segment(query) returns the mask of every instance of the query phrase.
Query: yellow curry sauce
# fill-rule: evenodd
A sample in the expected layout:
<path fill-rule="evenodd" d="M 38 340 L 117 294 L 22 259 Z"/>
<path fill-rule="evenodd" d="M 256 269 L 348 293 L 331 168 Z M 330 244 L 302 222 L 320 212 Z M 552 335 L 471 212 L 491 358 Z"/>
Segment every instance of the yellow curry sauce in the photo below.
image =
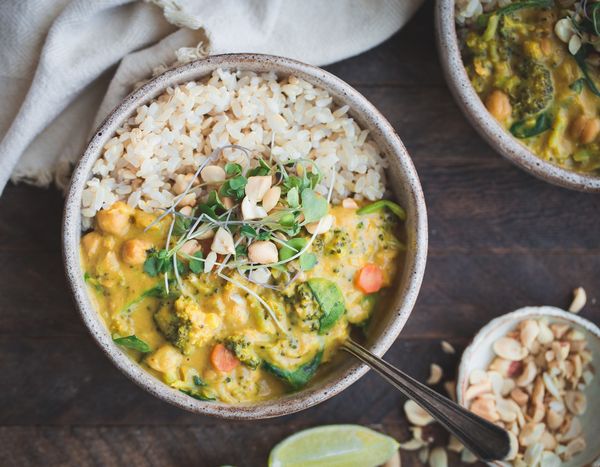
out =
<path fill-rule="evenodd" d="M 318 261 L 310 271 L 300 272 L 290 284 L 286 275 L 273 271 L 273 281 L 281 290 L 271 289 L 242 280 L 236 272 L 227 274 L 258 294 L 274 309 L 287 330 L 287 335 L 281 332 L 255 297 L 236 285 L 222 279 L 214 273 L 180 271 L 186 293 L 174 293 L 174 286 L 167 295 L 162 275 L 154 278 L 143 271 L 147 251 L 164 247 L 170 221 L 169 217 L 145 230 L 156 217 L 120 202 L 97 214 L 94 229 L 83 236 L 81 242 L 81 256 L 91 297 L 114 338 L 135 335 L 149 345 L 149 351 L 144 353 L 129 349 L 125 350 L 147 370 L 171 386 L 199 399 L 218 400 L 229 403 L 254 401 L 268 399 L 305 384 L 320 364 L 331 360 L 338 347 L 348 336 L 352 325 L 365 325 L 385 293 L 365 294 L 354 285 L 356 272 L 367 263 L 374 263 L 382 269 L 384 287 L 391 285 L 397 270 L 398 259 L 403 248 L 397 237 L 398 223 L 396 217 L 384 210 L 359 216 L 355 209 L 333 206 L 329 211 L 335 219 L 332 229 L 316 238 L 311 248 Z M 311 292 L 331 280 L 340 290 L 345 311 L 324 333 L 319 330 L 319 304 Z M 229 372 L 218 371 L 211 364 L 210 351 L 220 342 L 228 346 L 242 362 Z"/>
<path fill-rule="evenodd" d="M 569 9 L 549 0 L 537 0 L 533 2 L 518 1 L 479 16 L 471 24 L 458 31 L 462 35 L 465 66 L 472 84 L 491 114 L 509 131 L 541 158 L 571 170 L 597 174 L 600 170 L 600 149 L 598 138 L 600 131 L 600 100 L 595 83 L 598 54 L 590 44 L 583 44 L 574 56 L 573 42 L 580 43 L 579 36 L 568 42 L 568 38 L 578 34 L 590 40 L 596 40 L 570 25 L 579 21 L 574 13 L 575 5 Z M 582 16 L 580 28 L 590 29 L 584 23 L 587 19 Z"/>

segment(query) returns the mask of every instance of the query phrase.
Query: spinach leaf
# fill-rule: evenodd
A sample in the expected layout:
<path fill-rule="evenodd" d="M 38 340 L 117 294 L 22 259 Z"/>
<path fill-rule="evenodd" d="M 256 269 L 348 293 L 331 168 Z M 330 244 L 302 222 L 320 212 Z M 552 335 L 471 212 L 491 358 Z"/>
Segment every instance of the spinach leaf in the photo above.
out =
<path fill-rule="evenodd" d="M 356 213 L 360 215 L 373 213 L 385 208 L 389 209 L 395 215 L 402 220 L 406 220 L 406 213 L 403 208 L 396 203 L 389 200 L 379 200 L 363 207 L 357 210 Z"/>
<path fill-rule="evenodd" d="M 114 338 L 113 336 L 113 341 L 117 344 L 127 348 L 135 350 L 144 353 L 152 352 L 150 346 L 144 341 L 140 339 L 135 335 L 130 335 L 130 336 Z"/>
<path fill-rule="evenodd" d="M 587 43 L 581 47 L 574 57 L 575 60 L 584 76 L 585 83 L 591 92 L 597 96 L 600 96 L 600 91 L 593 80 L 589 71 L 585 58 L 587 57 L 589 50 Z"/>
<path fill-rule="evenodd" d="M 547 112 L 543 112 L 533 121 L 530 119 L 525 119 L 514 123 L 510 128 L 510 132 L 516 137 L 521 139 L 535 136 L 549 130 L 552 126 L 552 116 Z"/>
<path fill-rule="evenodd" d="M 316 301 L 319 305 L 322 313 L 319 319 L 319 334 L 324 334 L 328 332 L 345 312 L 345 306 L 343 294 L 335 283 L 327 279 L 321 278 L 311 278 L 306 282 L 311 291 Z"/>
<path fill-rule="evenodd" d="M 313 359 L 293 370 L 285 370 L 267 361 L 263 361 L 263 367 L 277 377 L 285 381 L 292 389 L 297 390 L 306 385 L 315 374 L 321 362 L 324 351 L 320 350 Z"/>
<path fill-rule="evenodd" d="M 217 397 L 213 395 L 204 390 L 189 390 L 179 389 L 179 391 L 195 399 L 203 401 L 215 401 Z"/>
<path fill-rule="evenodd" d="M 301 192 L 302 206 L 302 210 L 304 214 L 306 223 L 311 223 L 319 220 L 327 214 L 328 206 L 327 200 L 322 196 L 318 195 L 312 188 L 306 188 Z"/>

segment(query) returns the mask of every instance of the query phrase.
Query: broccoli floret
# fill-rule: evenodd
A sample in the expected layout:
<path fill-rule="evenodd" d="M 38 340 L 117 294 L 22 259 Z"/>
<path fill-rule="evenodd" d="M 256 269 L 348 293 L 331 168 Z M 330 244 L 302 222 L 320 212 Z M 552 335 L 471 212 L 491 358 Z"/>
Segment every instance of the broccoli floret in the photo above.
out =
<path fill-rule="evenodd" d="M 166 339 L 184 353 L 187 353 L 189 341 L 191 322 L 177 315 L 173 307 L 168 305 L 163 305 L 154 315 L 154 321 L 160 331 Z"/>
<path fill-rule="evenodd" d="M 312 291 L 306 282 L 305 282 L 298 285 L 295 290 L 294 301 L 292 306 L 297 316 L 302 322 L 303 327 L 310 331 L 317 331 L 319 328 L 319 319 L 321 315 L 321 308 L 316 300 Z"/>
<path fill-rule="evenodd" d="M 312 278 L 307 281 L 298 285 L 296 289 L 294 308 L 295 312 L 302 322 L 303 326 L 312 331 L 318 331 L 320 335 L 327 333 L 343 314 L 345 311 L 344 298 L 340 290 L 336 284 L 328 279 L 320 278 Z"/>
<path fill-rule="evenodd" d="M 536 114 L 547 108 L 553 97 L 554 91 L 554 87 L 551 74 L 547 67 L 531 60 L 526 60 L 520 65 L 516 71 L 520 79 L 519 83 L 511 94 L 511 99 L 516 117 L 521 118 Z"/>
<path fill-rule="evenodd" d="M 346 254 L 352 242 L 350 235 L 346 231 L 339 229 L 334 229 L 331 239 L 327 242 L 325 252 L 329 255 L 338 255 Z"/>
<path fill-rule="evenodd" d="M 234 335 L 225 339 L 224 344 L 242 363 L 255 370 L 261 363 L 261 359 L 256 354 L 251 342 L 243 335 Z"/>
<path fill-rule="evenodd" d="M 154 315 L 154 320 L 158 328 L 167 340 L 179 349 L 185 354 L 189 354 L 197 346 L 202 344 L 212 338 L 213 333 L 221 324 L 221 320 L 216 313 L 204 313 L 200 308 L 199 304 L 192 298 L 185 296 L 181 296 L 171 305 L 163 305 Z"/>

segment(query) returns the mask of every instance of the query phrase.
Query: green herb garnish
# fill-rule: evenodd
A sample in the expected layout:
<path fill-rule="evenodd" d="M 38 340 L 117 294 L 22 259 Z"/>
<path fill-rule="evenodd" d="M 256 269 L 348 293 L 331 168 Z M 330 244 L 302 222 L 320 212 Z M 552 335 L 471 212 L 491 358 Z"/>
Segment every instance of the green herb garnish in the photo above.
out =
<path fill-rule="evenodd" d="M 396 203 L 389 200 L 379 200 L 361 208 L 356 211 L 358 215 L 369 214 L 379 211 L 385 208 L 389 209 L 395 215 L 402 220 L 406 220 L 406 212 L 401 206 Z"/>
<path fill-rule="evenodd" d="M 486 27 L 488 21 L 492 15 L 500 16 L 510 14 L 522 9 L 531 8 L 544 8 L 552 6 L 553 0 L 523 0 L 525 1 L 515 2 L 500 8 L 490 13 L 481 14 L 476 21 L 476 25 L 481 28 Z"/>
<path fill-rule="evenodd" d="M 131 336 L 113 338 L 113 342 L 121 346 L 138 351 L 142 353 L 148 353 L 152 351 L 149 345 L 144 341 L 139 338 L 135 335 L 129 335 Z"/>
<path fill-rule="evenodd" d="M 90 275 L 87 271 L 84 274 L 84 281 L 94 288 L 97 292 L 102 293 L 104 292 L 104 288 L 98 280 Z"/>
<path fill-rule="evenodd" d="M 204 268 L 203 259 L 203 255 L 202 251 L 197 251 L 191 256 L 193 257 L 189 259 L 189 261 L 188 265 L 191 272 L 195 274 L 199 274 L 203 272 Z"/>
<path fill-rule="evenodd" d="M 306 188 L 301 192 L 302 206 L 302 211 L 303 211 L 306 223 L 316 222 L 326 215 L 328 210 L 328 203 L 326 199 L 314 192 L 314 190 L 310 188 Z"/>

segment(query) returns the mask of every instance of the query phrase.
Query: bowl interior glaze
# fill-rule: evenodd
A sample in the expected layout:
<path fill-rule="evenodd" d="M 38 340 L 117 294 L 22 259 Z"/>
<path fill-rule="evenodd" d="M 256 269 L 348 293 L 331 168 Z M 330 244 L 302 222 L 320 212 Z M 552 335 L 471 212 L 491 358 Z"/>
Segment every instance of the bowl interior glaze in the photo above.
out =
<path fill-rule="evenodd" d="M 377 355 L 382 355 L 394 342 L 412 311 L 421 283 L 425 267 L 427 248 L 427 225 L 426 210 L 421 186 L 411 159 L 395 131 L 383 116 L 359 93 L 341 80 L 321 69 L 286 58 L 254 54 L 229 54 L 209 57 L 168 71 L 152 80 L 126 98 L 103 122 L 91 140 L 73 175 L 65 206 L 63 225 L 63 250 L 66 272 L 78 308 L 86 325 L 97 343 L 118 368 L 136 383 L 154 395 L 177 406 L 197 413 L 237 419 L 256 419 L 285 415 L 316 405 L 345 389 L 365 373 L 368 369 L 345 355 L 333 362 L 327 372 L 304 389 L 273 400 L 251 404 L 230 405 L 196 400 L 166 385 L 145 371 L 114 344 L 101 318 L 91 304 L 84 281 L 79 254 L 81 197 L 85 184 L 90 177 L 92 167 L 106 142 L 112 137 L 116 129 L 139 107 L 161 94 L 169 86 L 205 77 L 217 68 L 238 69 L 260 72 L 273 71 L 282 76 L 293 74 L 327 90 L 338 104 L 349 104 L 350 115 L 369 131 L 389 162 L 389 168 L 386 172 L 389 187 L 397 200 L 407 211 L 406 231 L 407 251 L 389 307 L 382 313 L 371 331 L 366 345 Z"/>

